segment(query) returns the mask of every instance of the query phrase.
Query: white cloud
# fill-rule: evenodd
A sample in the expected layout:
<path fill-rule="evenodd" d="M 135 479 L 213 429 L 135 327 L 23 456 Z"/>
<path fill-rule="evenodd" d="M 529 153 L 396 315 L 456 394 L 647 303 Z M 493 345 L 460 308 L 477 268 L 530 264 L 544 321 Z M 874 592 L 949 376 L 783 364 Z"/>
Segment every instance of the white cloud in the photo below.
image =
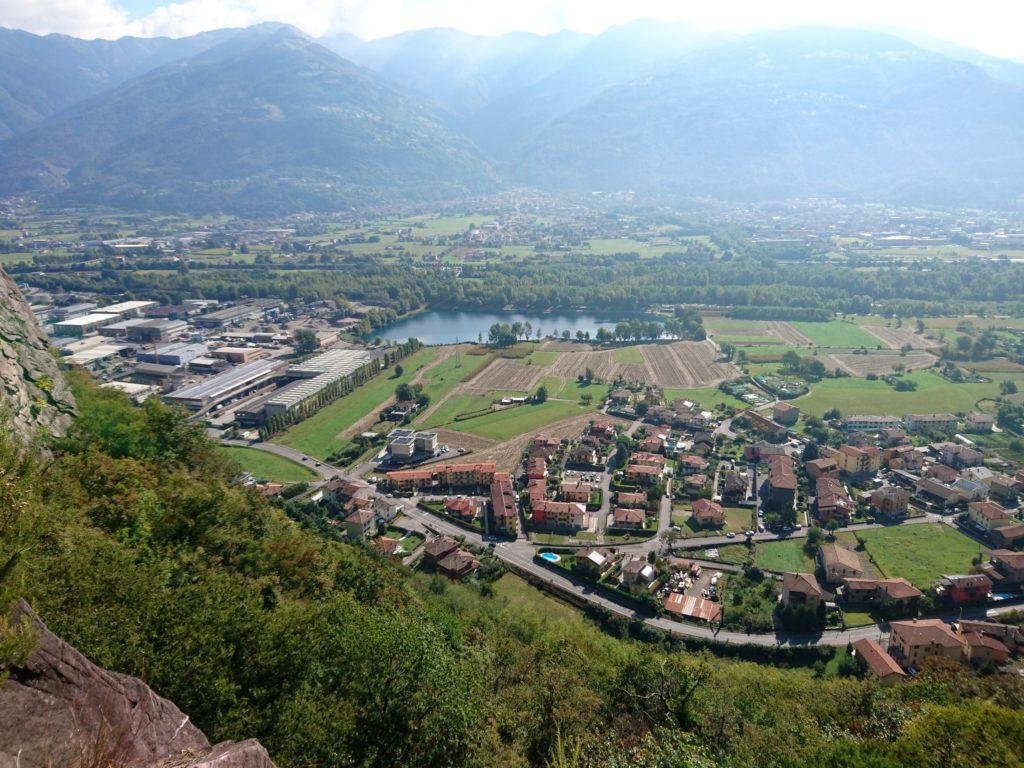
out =
<path fill-rule="evenodd" d="M 564 28 L 597 33 L 610 25 L 645 17 L 689 21 L 701 27 L 741 32 L 766 27 L 813 23 L 841 25 L 887 25 L 921 30 L 943 38 L 1005 56 L 1024 56 L 1024 43 L 1018 33 L 1024 23 L 1024 4 L 995 0 L 975 0 L 968 4 L 944 0 L 721 0 L 698 2 L 683 0 L 447 0 L 189 0 L 166 2 L 139 18 L 132 18 L 113 0 L 0 0 L 0 24 L 42 32 L 57 31 L 83 36 L 115 37 L 123 34 L 184 35 L 216 27 L 235 26 L 273 20 L 294 24 L 315 36 L 336 32 L 350 32 L 369 38 L 430 26 L 449 26 L 480 34 L 496 34 L 513 30 L 551 32 Z"/>

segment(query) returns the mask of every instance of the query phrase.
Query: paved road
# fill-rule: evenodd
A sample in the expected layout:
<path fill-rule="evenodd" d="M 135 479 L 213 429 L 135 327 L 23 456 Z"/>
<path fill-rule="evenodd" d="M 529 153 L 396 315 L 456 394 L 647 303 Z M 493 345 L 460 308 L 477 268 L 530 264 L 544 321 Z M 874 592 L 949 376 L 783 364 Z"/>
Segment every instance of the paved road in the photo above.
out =
<path fill-rule="evenodd" d="M 832 630 L 816 634 L 753 634 L 715 629 L 711 627 L 654 616 L 598 590 L 594 586 L 536 562 L 533 557 L 537 547 L 523 539 L 497 542 L 491 550 L 496 556 L 524 575 L 556 592 L 587 601 L 619 616 L 642 621 L 671 635 L 732 644 L 752 644 L 762 646 L 789 646 L 815 644 L 839 647 L 865 637 L 880 639 L 889 631 L 882 625 L 872 625 L 844 630 Z M 478 533 L 469 531 L 417 508 L 415 499 L 396 499 L 403 507 L 403 515 L 417 531 L 462 538 L 473 546 L 486 548 L 490 544 Z M 344 477 L 358 479 L 326 464 L 316 467 L 316 460 L 288 447 L 271 443 L 249 443 L 245 441 L 220 441 L 224 444 L 263 450 L 306 464 L 325 477 Z M 994 617 L 1003 612 L 1018 608 L 1022 599 L 1009 604 L 987 609 L 982 608 L 963 611 L 962 618 Z M 616 546 L 620 550 L 641 554 L 664 545 L 660 540 L 654 539 L 637 544 Z M 962 617 L 958 614 L 942 617 L 948 621 Z M 665 518 L 665 507 L 663 503 L 659 523 Z M 902 524 L 929 520 L 914 518 Z M 878 526 L 866 525 L 850 527 L 854 529 Z M 701 546 L 707 545 L 709 539 L 701 539 Z M 669 502 L 668 513 L 670 523 L 671 506 Z"/>

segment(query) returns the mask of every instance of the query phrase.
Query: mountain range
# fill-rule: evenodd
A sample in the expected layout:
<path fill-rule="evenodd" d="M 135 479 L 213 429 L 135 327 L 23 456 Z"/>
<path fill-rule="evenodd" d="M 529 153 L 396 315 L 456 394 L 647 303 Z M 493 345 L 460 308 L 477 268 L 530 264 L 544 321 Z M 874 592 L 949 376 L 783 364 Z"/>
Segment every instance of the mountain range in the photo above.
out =
<path fill-rule="evenodd" d="M 576 192 L 631 190 L 659 197 L 755 200 L 819 196 L 926 204 L 1016 207 L 1024 198 L 1024 65 L 922 36 L 885 30 L 805 28 L 737 35 L 701 32 L 682 24 L 638 20 L 594 36 L 565 31 L 546 36 L 524 33 L 485 37 L 448 29 L 426 29 L 366 42 L 346 34 L 317 40 L 281 23 L 208 32 L 193 37 L 89 41 L 0 30 L 0 194 L 29 194 L 47 201 L 160 210 L 217 210 L 252 213 L 331 209 L 380 201 L 441 199 L 517 186 Z"/>

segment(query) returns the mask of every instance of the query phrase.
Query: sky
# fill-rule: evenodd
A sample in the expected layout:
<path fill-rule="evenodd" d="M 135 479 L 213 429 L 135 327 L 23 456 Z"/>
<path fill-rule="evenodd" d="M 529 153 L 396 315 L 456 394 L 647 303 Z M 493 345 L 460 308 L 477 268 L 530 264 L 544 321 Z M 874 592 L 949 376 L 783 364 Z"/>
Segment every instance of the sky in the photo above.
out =
<path fill-rule="evenodd" d="M 40 33 L 59 32 L 85 38 L 115 38 L 125 35 L 158 36 L 183 36 L 214 28 L 244 26 L 262 21 L 285 21 L 316 37 L 347 32 L 369 39 L 425 27 L 452 27 L 476 34 L 497 34 L 518 30 L 549 34 L 564 28 L 596 34 L 609 26 L 640 18 L 684 20 L 704 29 L 737 32 L 801 24 L 895 27 L 919 31 L 998 56 L 1024 59 L 1024 3 L 1014 0 L 782 0 L 513 0 L 255 0 L 0 0 L 0 25 Z"/>

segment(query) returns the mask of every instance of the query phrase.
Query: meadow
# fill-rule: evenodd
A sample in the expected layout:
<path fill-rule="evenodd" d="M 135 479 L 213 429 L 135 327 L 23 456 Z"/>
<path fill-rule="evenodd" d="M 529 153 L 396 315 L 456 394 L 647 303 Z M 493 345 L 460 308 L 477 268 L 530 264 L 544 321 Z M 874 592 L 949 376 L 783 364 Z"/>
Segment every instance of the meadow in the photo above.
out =
<path fill-rule="evenodd" d="M 318 477 L 312 470 L 291 460 L 265 451 L 249 448 L 230 446 L 219 446 L 218 450 L 240 466 L 245 471 L 250 472 L 257 480 L 276 482 L 284 484 L 313 481 Z"/>
<path fill-rule="evenodd" d="M 927 524 L 921 523 L 866 530 L 855 532 L 883 577 L 903 577 L 919 588 L 924 589 L 933 584 L 941 575 L 966 573 L 970 570 L 973 558 L 980 554 L 987 555 L 988 549 L 950 526 L 943 524 Z"/>
<path fill-rule="evenodd" d="M 808 337 L 817 345 L 821 347 L 838 348 L 856 348 L 865 347 L 873 349 L 879 345 L 880 341 L 857 326 L 843 321 L 834 320 L 826 322 L 794 322 L 790 323 L 794 328 Z"/>

